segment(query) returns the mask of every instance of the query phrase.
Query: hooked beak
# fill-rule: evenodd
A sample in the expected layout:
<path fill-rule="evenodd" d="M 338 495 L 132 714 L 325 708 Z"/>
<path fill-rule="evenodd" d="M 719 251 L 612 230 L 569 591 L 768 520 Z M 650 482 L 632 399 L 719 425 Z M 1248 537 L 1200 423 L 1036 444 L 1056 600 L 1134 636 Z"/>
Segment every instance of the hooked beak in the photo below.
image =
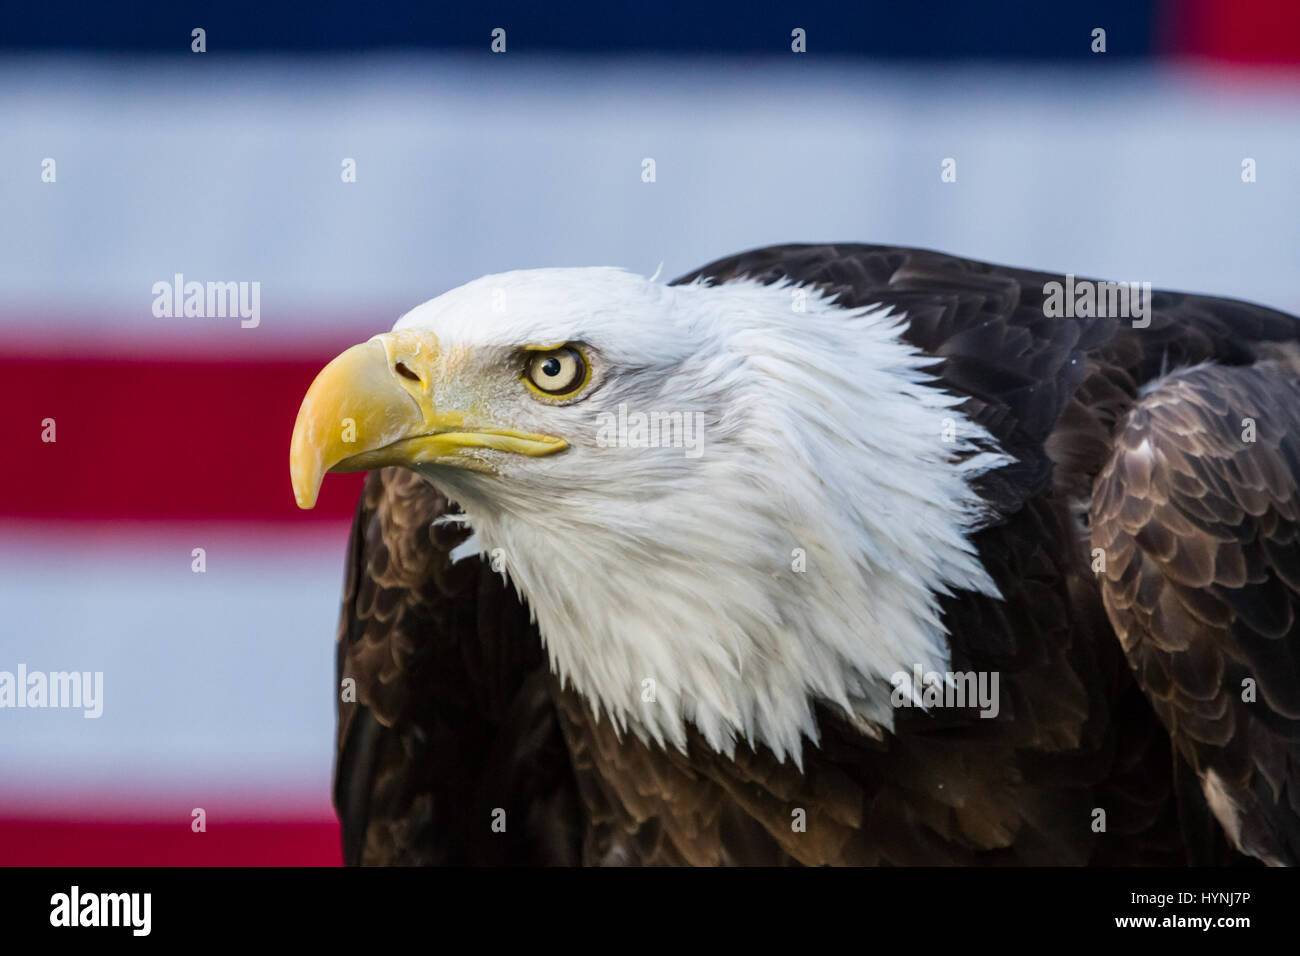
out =
<path fill-rule="evenodd" d="M 431 384 L 440 376 L 442 355 L 432 333 L 405 330 L 376 336 L 341 353 L 319 373 L 303 399 L 294 428 L 290 452 L 290 473 L 297 504 L 305 510 L 314 507 L 325 473 L 363 471 L 394 465 L 412 467 L 421 463 L 474 464 L 474 449 L 492 449 L 531 456 L 547 456 L 568 446 L 561 438 L 500 428 L 465 428 L 466 410 L 434 407 Z"/>

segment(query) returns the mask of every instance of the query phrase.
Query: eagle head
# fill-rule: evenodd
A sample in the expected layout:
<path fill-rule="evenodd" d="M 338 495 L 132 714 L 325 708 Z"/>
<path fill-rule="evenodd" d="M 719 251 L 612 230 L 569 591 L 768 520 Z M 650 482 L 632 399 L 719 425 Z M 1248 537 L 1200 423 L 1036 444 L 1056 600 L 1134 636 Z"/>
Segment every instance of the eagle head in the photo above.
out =
<path fill-rule="evenodd" d="M 962 418 L 955 398 L 935 386 L 928 359 L 899 338 L 905 319 L 878 308 L 844 309 L 816 289 L 749 281 L 671 286 L 612 268 L 525 270 L 483 277 L 416 307 L 387 332 L 343 352 L 320 373 L 302 401 L 291 443 L 291 479 L 299 506 L 312 508 L 325 473 L 399 466 L 415 469 L 460 507 L 473 533 L 452 557 L 482 556 L 509 579 L 531 607 L 555 672 L 623 730 L 685 750 L 692 724 L 710 747 L 731 754 L 738 739 L 799 761 L 803 739 L 817 740 L 815 706 L 831 706 L 868 730 L 891 726 L 891 676 L 919 665 L 940 670 L 949 658 L 938 598 L 957 587 L 997 593 L 968 539 L 984 511 L 969 479 L 1005 462 L 982 427 Z"/>

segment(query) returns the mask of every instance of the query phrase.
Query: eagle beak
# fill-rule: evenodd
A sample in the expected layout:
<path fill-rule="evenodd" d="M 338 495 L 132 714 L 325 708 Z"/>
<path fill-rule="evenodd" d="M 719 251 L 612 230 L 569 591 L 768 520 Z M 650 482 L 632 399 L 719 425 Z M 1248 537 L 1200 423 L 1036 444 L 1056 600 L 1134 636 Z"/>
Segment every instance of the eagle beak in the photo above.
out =
<path fill-rule="evenodd" d="M 490 449 L 533 456 L 547 455 L 568 447 L 563 439 L 502 428 L 465 428 L 466 411 L 435 408 L 431 387 L 440 374 L 441 353 L 431 333 L 408 330 L 378 335 L 341 353 L 319 373 L 303 399 L 291 439 L 290 472 L 296 501 L 303 510 L 314 507 L 325 473 L 363 471 L 394 465 L 408 466 L 435 462 L 483 467 L 475 458 L 475 449 Z"/>

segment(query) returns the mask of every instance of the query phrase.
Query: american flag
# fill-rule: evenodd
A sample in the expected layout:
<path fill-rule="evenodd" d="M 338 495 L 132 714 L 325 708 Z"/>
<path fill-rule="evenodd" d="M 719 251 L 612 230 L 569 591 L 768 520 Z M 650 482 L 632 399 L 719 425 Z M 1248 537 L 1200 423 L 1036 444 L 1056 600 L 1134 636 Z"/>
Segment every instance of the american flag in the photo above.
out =
<path fill-rule="evenodd" d="M 190 52 L 190 28 L 157 8 L 145 31 L 149 48 L 112 56 L 136 42 L 125 27 L 95 21 L 107 41 L 76 43 L 77 28 L 41 23 L 30 49 L 11 41 L 0 57 L 0 385 L 5 457 L 0 479 L 0 672 L 103 674 L 99 717 L 76 707 L 0 707 L 0 863 L 337 864 L 341 859 L 331 795 L 336 607 L 359 476 L 330 477 L 315 512 L 295 508 L 287 471 L 288 443 L 299 401 L 318 369 L 342 348 L 387 329 L 405 309 L 483 273 L 542 266 L 613 264 L 671 276 L 730 252 L 771 242 L 843 239 L 925 246 L 985 259 L 1234 295 L 1297 312 L 1296 253 L 1300 243 L 1300 8 L 1287 0 L 1185 2 L 1102 4 L 1106 24 L 1078 11 L 1038 15 L 1034 28 L 1082 47 L 1081 57 L 1026 63 L 996 15 L 968 22 L 965 3 L 939 4 L 962 29 L 876 31 L 868 56 L 787 61 L 742 59 L 760 39 L 748 10 L 718 13 L 713 50 L 693 42 L 646 57 L 583 59 L 602 50 L 600 36 L 555 26 L 546 55 L 492 60 L 486 24 L 456 24 L 469 40 L 433 51 L 352 50 L 345 25 L 292 58 L 254 40 L 299 22 L 211 21 L 209 59 Z M 257 283 L 258 322 L 155 307 L 176 276 L 207 283 Z M 821 11 L 808 50 L 834 38 L 842 55 L 867 31 L 836 30 L 833 12 Z M 1088 53 L 1092 27 L 1106 27 L 1117 61 L 1104 65 Z M 958 158 L 957 188 L 939 181 L 944 157 Z M 726 48 L 727 23 L 744 20 L 739 50 Z M 778 48 L 790 41 L 785 17 L 772 25 Z M 657 160 L 653 185 L 640 177 L 644 157 Z M 913 58 L 885 59 L 893 42 Z"/>

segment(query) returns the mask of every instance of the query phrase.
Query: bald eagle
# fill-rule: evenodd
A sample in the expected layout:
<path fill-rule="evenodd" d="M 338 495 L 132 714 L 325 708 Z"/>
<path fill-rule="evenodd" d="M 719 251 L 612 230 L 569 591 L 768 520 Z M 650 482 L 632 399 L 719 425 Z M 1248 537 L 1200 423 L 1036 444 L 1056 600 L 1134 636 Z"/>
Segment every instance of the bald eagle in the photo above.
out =
<path fill-rule="evenodd" d="M 1275 310 L 1228 299 L 1134 289 L 1127 315 L 1112 294 L 1059 301 L 1076 280 L 919 250 L 863 245 L 786 245 L 737 254 L 667 284 L 610 268 L 545 269 L 488 276 L 437 297 L 329 363 L 305 395 L 291 441 L 291 477 L 299 506 L 312 508 L 325 473 L 370 470 L 352 529 L 338 646 L 339 697 L 335 798 L 349 864 L 1292 864 L 1300 860 L 1300 320 Z"/>

